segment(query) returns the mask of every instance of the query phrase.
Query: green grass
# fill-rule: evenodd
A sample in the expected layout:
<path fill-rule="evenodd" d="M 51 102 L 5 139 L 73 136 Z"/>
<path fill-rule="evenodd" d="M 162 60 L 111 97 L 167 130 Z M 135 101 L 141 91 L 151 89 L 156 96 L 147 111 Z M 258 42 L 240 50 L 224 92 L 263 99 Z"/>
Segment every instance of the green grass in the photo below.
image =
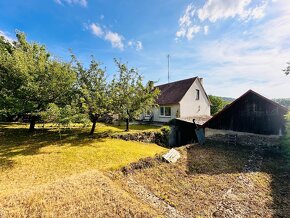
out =
<path fill-rule="evenodd" d="M 74 128 L 70 130 L 62 130 L 61 139 L 55 128 L 41 129 L 33 133 L 29 133 L 26 125 L 16 124 L 0 124 L 0 196 L 18 192 L 25 189 L 28 189 L 33 186 L 41 185 L 59 180 L 72 175 L 94 170 L 106 171 L 117 169 L 130 163 L 145 157 L 150 157 L 167 150 L 155 144 L 148 144 L 137 142 L 105 138 L 99 138 L 95 139 L 87 136 L 87 129 L 78 128 Z M 96 130 L 97 134 L 107 131 L 114 132 L 122 131 L 121 127 L 107 126 L 99 123 Z M 144 126 L 132 126 L 135 131 L 141 131 L 152 127 Z"/>
<path fill-rule="evenodd" d="M 287 160 L 288 165 L 287 165 L 290 169 L 290 121 L 288 121 L 286 125 L 286 133 L 281 140 L 282 149 L 284 154 L 285 154 L 285 157 Z"/>

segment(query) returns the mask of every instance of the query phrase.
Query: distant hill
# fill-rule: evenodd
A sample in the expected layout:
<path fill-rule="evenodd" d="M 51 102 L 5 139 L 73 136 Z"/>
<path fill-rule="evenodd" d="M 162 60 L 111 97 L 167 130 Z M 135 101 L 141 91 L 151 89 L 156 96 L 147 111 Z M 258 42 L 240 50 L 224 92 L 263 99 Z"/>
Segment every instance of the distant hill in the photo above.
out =
<path fill-rule="evenodd" d="M 233 102 L 235 99 L 236 98 L 226 97 L 221 97 L 224 101 L 231 102 Z"/>
<path fill-rule="evenodd" d="M 279 98 L 275 99 L 270 99 L 278 103 L 283 106 L 290 108 L 290 98 Z M 228 97 L 216 96 L 222 98 L 223 100 L 229 102 L 233 102 L 235 99 L 236 98 Z"/>
<path fill-rule="evenodd" d="M 286 107 L 290 108 L 290 98 L 281 98 L 277 99 L 271 99 L 274 101 Z"/>

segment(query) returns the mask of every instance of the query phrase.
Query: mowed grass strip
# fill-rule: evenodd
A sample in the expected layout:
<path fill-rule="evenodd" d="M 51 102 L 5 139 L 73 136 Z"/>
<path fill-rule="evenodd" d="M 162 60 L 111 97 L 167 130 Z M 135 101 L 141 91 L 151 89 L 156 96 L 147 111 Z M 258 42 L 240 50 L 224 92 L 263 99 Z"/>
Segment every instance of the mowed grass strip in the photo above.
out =
<path fill-rule="evenodd" d="M 1 199 L 0 204 L 0 217 L 83 217 L 157 217 L 158 213 L 154 209 L 149 207 L 144 203 L 133 198 L 126 192 L 116 185 L 101 173 L 97 171 L 90 171 L 88 172 L 71 176 L 60 181 L 39 186 L 33 189 L 29 189 L 6 197 Z"/>
<path fill-rule="evenodd" d="M 153 156 L 167 150 L 155 144 L 148 144 L 137 142 L 105 138 L 89 138 L 86 132 L 82 129 L 74 129 L 62 132 L 61 137 L 56 130 L 46 129 L 38 131 L 34 134 L 29 133 L 22 125 L 10 125 L 2 124 L 0 131 L 0 197 L 8 195 L 27 189 L 33 189 L 35 186 L 62 180 L 66 177 L 92 170 L 96 170 L 105 171 L 117 169 L 130 163 L 137 161 L 141 158 Z M 102 125 L 103 131 L 107 128 L 112 129 L 113 127 Z M 98 130 L 102 131 L 100 127 Z"/>

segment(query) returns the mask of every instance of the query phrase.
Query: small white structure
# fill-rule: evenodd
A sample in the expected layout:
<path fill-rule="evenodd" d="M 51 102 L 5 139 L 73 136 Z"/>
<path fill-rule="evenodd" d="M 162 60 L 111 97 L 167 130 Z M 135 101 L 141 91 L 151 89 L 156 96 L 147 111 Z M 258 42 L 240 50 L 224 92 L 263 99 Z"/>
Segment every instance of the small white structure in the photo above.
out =
<path fill-rule="evenodd" d="M 170 163 L 174 163 L 181 157 L 179 152 L 177 150 L 173 149 L 172 148 L 169 152 L 162 156 L 166 161 Z"/>
<path fill-rule="evenodd" d="M 162 85 L 156 86 L 161 92 L 157 100 L 158 108 L 156 108 L 151 112 L 143 116 L 143 120 L 166 123 L 167 122 L 174 118 L 178 118 L 190 120 L 194 119 L 198 119 L 198 117 L 206 117 L 210 118 L 210 101 L 207 95 L 203 86 L 203 78 L 194 77 L 187 79 L 178 81 Z"/>

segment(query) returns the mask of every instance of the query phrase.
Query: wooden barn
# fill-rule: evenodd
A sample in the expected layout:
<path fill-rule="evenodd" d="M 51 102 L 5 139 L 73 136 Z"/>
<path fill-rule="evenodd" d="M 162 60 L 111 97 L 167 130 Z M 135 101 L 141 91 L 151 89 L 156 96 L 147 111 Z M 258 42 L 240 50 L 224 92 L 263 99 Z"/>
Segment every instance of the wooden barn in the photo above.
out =
<path fill-rule="evenodd" d="M 243 132 L 259 134 L 270 135 L 282 135 L 285 131 L 285 120 L 284 115 L 287 113 L 288 109 L 273 101 L 251 90 L 249 90 L 244 94 L 227 106 L 221 111 L 214 116 L 203 125 L 203 127 L 212 129 L 223 130 L 230 130 L 239 132 Z"/>

